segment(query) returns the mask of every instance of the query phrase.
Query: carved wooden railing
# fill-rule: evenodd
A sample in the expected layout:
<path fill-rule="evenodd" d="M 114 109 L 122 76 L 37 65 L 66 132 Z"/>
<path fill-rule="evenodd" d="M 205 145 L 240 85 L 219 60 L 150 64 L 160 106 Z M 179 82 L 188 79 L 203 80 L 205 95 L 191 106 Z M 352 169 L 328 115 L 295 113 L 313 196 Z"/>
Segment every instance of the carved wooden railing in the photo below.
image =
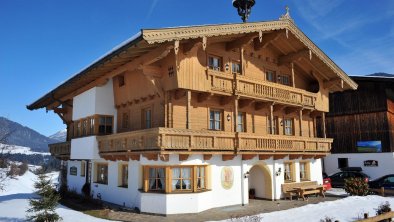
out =
<path fill-rule="evenodd" d="M 69 158 L 71 151 L 71 142 L 68 141 L 68 142 L 57 143 L 53 144 L 49 144 L 49 150 L 52 156 L 56 157 L 57 158 Z"/>
<path fill-rule="evenodd" d="M 314 153 L 321 152 L 326 153 L 330 151 L 333 140 L 331 139 L 289 136 L 271 135 L 258 135 L 243 133 L 238 133 L 218 131 L 202 130 L 194 130 L 167 128 L 154 128 L 152 129 L 142 130 L 97 137 L 100 154 L 118 152 L 149 151 L 187 151 L 210 152 L 230 152 L 234 151 L 257 152 L 263 151 L 288 152 L 309 152 Z"/>
<path fill-rule="evenodd" d="M 234 82 L 234 75 L 219 71 L 208 69 L 208 76 L 210 81 L 211 87 L 211 91 L 222 93 L 228 93 L 230 94 L 234 92 L 237 95 L 259 99 L 272 101 L 276 101 L 299 106 L 304 106 L 314 108 L 317 97 L 317 94 L 309 92 L 305 90 L 284 85 L 280 84 L 252 78 L 239 75 L 236 76 L 236 80 Z"/>

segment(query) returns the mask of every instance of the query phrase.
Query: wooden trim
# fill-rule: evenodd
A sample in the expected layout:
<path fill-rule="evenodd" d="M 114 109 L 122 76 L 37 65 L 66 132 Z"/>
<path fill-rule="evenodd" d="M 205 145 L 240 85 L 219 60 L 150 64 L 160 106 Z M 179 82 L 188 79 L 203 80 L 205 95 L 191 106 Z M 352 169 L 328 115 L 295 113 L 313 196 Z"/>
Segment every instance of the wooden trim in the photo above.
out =
<path fill-rule="evenodd" d="M 270 159 L 273 155 L 260 154 L 259 156 L 259 160 L 265 160 Z"/>
<path fill-rule="evenodd" d="M 235 156 L 236 157 L 238 155 L 224 155 L 223 153 L 222 157 L 222 161 L 224 161 L 233 160 Z"/>
<path fill-rule="evenodd" d="M 152 160 L 157 161 L 158 159 L 158 154 L 154 153 L 152 154 L 142 154 L 142 156 L 149 160 Z"/>
<path fill-rule="evenodd" d="M 249 160 L 254 158 L 255 157 L 257 156 L 254 154 L 243 154 L 242 156 L 242 160 Z"/>
<path fill-rule="evenodd" d="M 283 159 L 287 156 L 289 155 L 287 154 L 275 154 L 273 159 L 276 160 Z"/>
<path fill-rule="evenodd" d="M 169 160 L 169 154 L 159 154 L 160 160 L 164 162 L 168 162 Z"/>
<path fill-rule="evenodd" d="M 206 160 L 210 160 L 212 158 L 212 154 L 203 154 L 203 159 Z"/>
<path fill-rule="evenodd" d="M 187 154 L 179 154 L 179 161 L 186 161 L 189 157 L 189 155 Z"/>

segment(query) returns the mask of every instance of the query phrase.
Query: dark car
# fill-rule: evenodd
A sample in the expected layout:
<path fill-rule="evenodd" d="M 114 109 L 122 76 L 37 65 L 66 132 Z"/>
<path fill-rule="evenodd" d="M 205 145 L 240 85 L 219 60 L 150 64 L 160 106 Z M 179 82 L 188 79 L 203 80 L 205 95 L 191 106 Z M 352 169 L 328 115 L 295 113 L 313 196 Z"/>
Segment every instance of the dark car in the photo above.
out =
<path fill-rule="evenodd" d="M 332 187 L 344 187 L 345 181 L 345 179 L 353 178 L 358 177 L 358 178 L 362 178 L 367 182 L 369 181 L 370 177 L 367 175 L 361 172 L 357 171 L 343 171 L 334 174 L 328 177 L 331 179 L 331 183 Z"/>
<path fill-rule="evenodd" d="M 394 189 L 394 174 L 388 174 L 390 175 L 386 175 L 374 180 L 368 182 L 370 188 L 375 189 L 379 189 L 383 187 L 386 189 Z"/>

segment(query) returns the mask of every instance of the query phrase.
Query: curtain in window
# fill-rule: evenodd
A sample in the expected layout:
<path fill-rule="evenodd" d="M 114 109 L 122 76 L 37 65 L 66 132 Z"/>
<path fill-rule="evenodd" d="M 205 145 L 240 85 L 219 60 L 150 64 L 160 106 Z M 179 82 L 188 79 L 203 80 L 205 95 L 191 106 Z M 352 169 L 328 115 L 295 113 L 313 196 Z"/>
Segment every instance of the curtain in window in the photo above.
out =
<path fill-rule="evenodd" d="M 180 174 L 180 168 L 172 168 L 172 179 L 173 177 L 172 184 L 172 190 L 180 189 L 180 181 L 179 179 L 181 175 Z M 177 179 L 174 179 L 175 178 Z"/>
<path fill-rule="evenodd" d="M 285 170 L 284 177 L 285 175 L 285 180 L 291 180 L 290 169 L 290 164 L 285 164 Z"/>
<path fill-rule="evenodd" d="M 190 182 L 191 174 L 191 168 L 182 168 L 182 172 L 183 184 L 186 186 L 183 186 L 185 190 L 186 189 L 191 189 L 191 180 Z"/>
<path fill-rule="evenodd" d="M 150 168 L 149 171 L 149 188 L 155 190 L 156 188 L 156 175 L 155 170 L 156 172 L 155 168 Z"/>
<path fill-rule="evenodd" d="M 204 178 L 205 176 L 204 167 L 198 167 L 197 170 L 197 188 L 200 189 L 204 189 L 205 187 L 205 183 Z"/>
<path fill-rule="evenodd" d="M 164 168 L 158 168 L 157 171 L 158 169 L 159 182 L 158 189 L 160 189 L 164 190 L 165 188 L 165 173 Z"/>
<path fill-rule="evenodd" d="M 220 128 L 220 112 L 216 111 L 214 115 L 215 116 L 214 120 L 215 118 L 215 130 L 219 130 Z"/>

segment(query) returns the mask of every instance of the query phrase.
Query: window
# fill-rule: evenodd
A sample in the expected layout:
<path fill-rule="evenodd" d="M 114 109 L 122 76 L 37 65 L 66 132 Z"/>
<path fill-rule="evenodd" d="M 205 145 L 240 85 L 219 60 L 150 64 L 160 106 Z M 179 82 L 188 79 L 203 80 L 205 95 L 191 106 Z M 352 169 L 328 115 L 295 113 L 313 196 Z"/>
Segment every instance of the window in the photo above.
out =
<path fill-rule="evenodd" d="M 152 191 L 153 192 L 163 192 L 167 193 L 176 192 L 199 192 L 207 190 L 208 184 L 208 166 L 204 165 L 194 165 L 190 166 L 144 166 L 144 177 L 143 190 L 146 192 Z M 168 182 L 168 186 L 166 186 L 166 181 Z"/>
<path fill-rule="evenodd" d="M 113 118 L 108 116 L 100 116 L 99 119 L 99 129 L 98 134 L 103 135 L 107 134 L 111 134 L 112 132 Z"/>
<path fill-rule="evenodd" d="M 172 168 L 172 189 L 173 191 L 178 190 L 182 191 L 183 190 L 191 190 L 192 188 L 191 180 L 192 182 L 191 174 L 192 168 L 190 167 L 183 167 L 181 168 Z"/>
<path fill-rule="evenodd" d="M 165 179 L 166 177 L 165 172 L 165 168 L 149 168 L 149 191 L 164 191 L 165 189 Z"/>
<path fill-rule="evenodd" d="M 78 121 L 77 124 L 76 131 L 77 129 L 76 135 L 77 137 L 81 136 L 81 121 Z"/>
<path fill-rule="evenodd" d="M 293 130 L 293 120 L 291 119 L 285 119 L 283 120 L 284 130 L 284 134 L 287 135 L 294 135 Z"/>
<path fill-rule="evenodd" d="M 240 112 L 238 113 L 237 124 L 237 132 L 246 132 L 245 122 L 246 116 L 244 112 Z"/>
<path fill-rule="evenodd" d="M 85 177 L 86 169 L 86 161 L 81 161 L 80 175 L 81 177 Z"/>
<path fill-rule="evenodd" d="M 278 75 L 278 79 L 277 77 L 278 83 L 279 83 L 281 84 L 290 86 L 290 77 L 287 75 Z"/>
<path fill-rule="evenodd" d="M 124 75 L 120 75 L 117 77 L 118 81 L 118 86 L 121 87 L 125 85 Z"/>
<path fill-rule="evenodd" d="M 266 70 L 266 80 L 272 82 L 276 82 L 275 79 L 275 72 L 273 71 L 268 70 L 267 72 Z"/>
<path fill-rule="evenodd" d="M 221 71 L 222 67 L 222 63 L 221 58 L 214 56 L 209 56 L 208 59 L 208 67 L 213 70 L 220 71 Z"/>
<path fill-rule="evenodd" d="M 146 108 L 148 109 L 143 109 L 142 112 L 142 128 L 144 129 L 148 129 L 152 127 L 152 112 L 151 108 Z"/>
<path fill-rule="evenodd" d="M 271 128 L 271 121 L 269 116 L 268 119 L 268 121 L 267 119 L 268 125 L 268 134 L 271 134 L 277 135 L 278 133 L 278 117 L 275 116 L 273 119 L 273 133 L 272 133 Z"/>
<path fill-rule="evenodd" d="M 210 114 L 209 127 L 210 130 L 222 130 L 222 112 L 224 111 L 216 110 L 210 110 Z"/>
<path fill-rule="evenodd" d="M 294 172 L 294 164 L 291 162 L 285 162 L 284 165 L 284 178 L 285 182 L 291 182 L 295 181 L 294 178 L 293 174 Z"/>
<path fill-rule="evenodd" d="M 301 181 L 305 181 L 310 179 L 309 172 L 309 164 L 311 163 L 307 162 L 301 162 L 299 163 L 300 169 L 300 179 Z"/>
<path fill-rule="evenodd" d="M 232 73 L 235 74 L 241 74 L 241 64 L 237 62 L 232 62 Z"/>
<path fill-rule="evenodd" d="M 348 167 L 348 158 L 338 158 L 338 168 L 343 168 Z"/>
<path fill-rule="evenodd" d="M 90 123 L 89 127 L 90 127 L 89 135 L 91 135 L 95 134 L 95 118 L 89 118 Z"/>
<path fill-rule="evenodd" d="M 119 172 L 118 174 L 119 178 L 118 180 L 119 184 L 120 188 L 121 187 L 127 188 L 128 186 L 128 164 L 120 164 L 118 168 Z"/>
<path fill-rule="evenodd" d="M 207 187 L 205 183 L 206 181 L 206 166 L 199 166 L 195 167 L 197 168 L 197 190 L 203 190 L 207 188 L 205 187 Z"/>
<path fill-rule="evenodd" d="M 96 172 L 95 183 L 106 184 L 108 184 L 108 164 L 104 163 L 97 163 L 96 166 Z"/>
<path fill-rule="evenodd" d="M 129 113 L 125 112 L 122 114 L 122 128 L 124 129 L 128 129 L 129 127 Z"/>

